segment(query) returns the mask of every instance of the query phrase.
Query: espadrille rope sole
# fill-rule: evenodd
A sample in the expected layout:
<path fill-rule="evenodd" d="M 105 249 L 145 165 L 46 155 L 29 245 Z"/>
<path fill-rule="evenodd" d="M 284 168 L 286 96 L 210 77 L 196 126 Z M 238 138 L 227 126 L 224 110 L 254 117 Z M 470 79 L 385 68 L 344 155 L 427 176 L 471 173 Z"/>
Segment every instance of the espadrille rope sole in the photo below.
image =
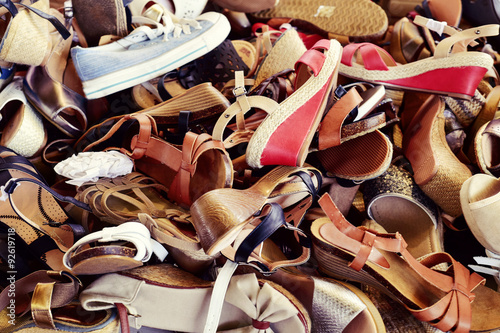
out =
<path fill-rule="evenodd" d="M 376 45 L 369 43 L 349 44 L 344 48 L 339 73 L 345 76 L 374 83 L 378 83 L 397 88 L 447 95 L 454 97 L 469 99 L 473 96 L 482 78 L 493 67 L 493 59 L 487 54 L 480 52 L 464 52 L 463 43 L 467 44 L 477 38 L 498 35 L 500 25 L 485 25 L 480 27 L 472 28 L 455 33 L 438 44 L 433 57 L 428 58 L 402 65 L 398 65 L 387 51 Z M 437 23 L 429 20 L 430 25 Z"/>
<path fill-rule="evenodd" d="M 449 57 L 440 59 L 433 58 L 429 58 L 399 66 L 390 67 L 389 70 L 369 70 L 361 66 L 348 66 L 344 64 L 340 64 L 339 69 L 339 73 L 345 76 L 374 83 L 382 83 L 387 86 L 401 89 L 421 91 L 443 94 L 447 96 L 470 99 L 474 94 L 477 85 L 484 75 L 483 70 L 473 77 L 472 70 L 476 68 L 483 69 L 485 73 L 493 64 L 492 57 L 484 53 L 463 52 L 455 54 Z M 462 80 L 471 80 L 471 82 L 477 82 L 471 94 L 467 88 L 464 89 L 460 83 L 456 83 L 451 79 L 447 80 L 447 76 L 452 79 L 457 71 L 470 78 Z M 432 79 L 437 80 L 434 85 Z"/>
<path fill-rule="evenodd" d="M 253 14 L 252 15 L 259 19 L 267 19 L 277 17 L 283 17 L 302 20 L 314 25 L 329 34 L 329 38 L 335 38 L 335 36 L 339 36 L 355 38 L 362 38 L 365 40 L 376 40 L 381 38 L 387 30 L 388 24 L 388 20 L 387 16 L 381 7 L 367 0 L 353 0 L 349 1 L 337 0 L 322 1 L 316 0 L 282 0 L 273 8 Z"/>

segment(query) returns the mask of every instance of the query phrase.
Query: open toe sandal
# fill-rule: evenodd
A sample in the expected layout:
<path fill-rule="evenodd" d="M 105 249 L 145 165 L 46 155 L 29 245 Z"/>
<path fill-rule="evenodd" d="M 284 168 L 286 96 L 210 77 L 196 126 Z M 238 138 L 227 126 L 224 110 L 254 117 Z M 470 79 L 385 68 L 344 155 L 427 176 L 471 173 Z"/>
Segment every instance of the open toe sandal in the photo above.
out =
<path fill-rule="evenodd" d="M 201 246 L 191 221 L 191 216 L 189 212 L 165 199 L 169 189 L 152 179 L 137 172 L 133 172 L 125 176 L 100 179 L 96 182 L 88 182 L 79 187 L 76 198 L 90 205 L 93 215 L 111 224 L 119 224 L 129 221 L 138 221 L 145 225 L 151 234 L 151 237 L 165 246 L 177 264 L 182 268 L 190 272 L 199 272 L 213 262 L 214 256 L 206 255 Z M 81 224 L 87 225 L 83 222 L 88 222 L 88 218 L 83 220 Z"/>
<path fill-rule="evenodd" d="M 279 166 L 269 172 L 247 190 L 225 189 L 213 190 L 200 197 L 191 207 L 193 222 L 202 246 L 209 255 L 220 252 L 228 258 L 237 262 L 248 262 L 248 258 L 252 255 L 249 261 L 254 261 L 253 266 L 260 270 L 268 272 L 274 270 L 284 264 L 289 265 L 296 265 L 305 261 L 309 256 L 309 252 L 305 243 L 300 243 L 301 253 L 296 260 L 272 263 L 268 263 L 259 255 L 254 256 L 252 252 L 258 246 L 276 230 L 283 226 L 291 230 L 295 230 L 299 226 L 306 211 L 312 204 L 321 185 L 321 176 L 315 168 L 309 167 L 300 168 L 284 166 Z M 302 235 L 299 239 L 304 237 L 302 231 L 298 232 Z M 247 235 L 255 230 L 252 236 Z"/>
<path fill-rule="evenodd" d="M 168 197 L 181 206 L 188 207 L 201 195 L 211 190 L 218 188 L 230 187 L 233 180 L 233 170 L 231 161 L 227 152 L 221 142 L 214 141 L 210 135 L 205 133 L 199 135 L 192 132 L 187 132 L 183 140 L 182 146 L 177 146 L 169 143 L 158 136 L 158 130 L 154 118 L 145 114 L 141 113 L 116 117 L 108 120 L 91 128 L 75 145 L 83 151 L 115 149 L 119 150 L 131 157 L 137 170 L 155 179 L 160 183 L 168 187 Z M 88 138 L 100 134 L 104 135 L 93 141 Z M 204 167 L 198 167 L 199 163 Z"/>
<path fill-rule="evenodd" d="M 110 273 L 135 268 L 141 266 L 150 259 L 153 253 L 157 256 L 160 261 L 164 260 L 168 252 L 159 243 L 152 239 L 147 227 L 138 222 L 126 222 L 118 226 L 110 227 L 106 227 L 99 231 L 93 232 L 84 236 L 74 243 L 72 247 L 67 250 L 63 257 L 64 266 L 76 275 L 90 275 Z"/>
<path fill-rule="evenodd" d="M 68 38 L 64 39 L 56 33 L 53 37 L 53 48 L 52 52 L 47 61 L 42 66 L 33 66 L 28 69 L 24 82 L 24 89 L 26 96 L 29 101 L 46 119 L 60 130 L 64 134 L 72 138 L 77 138 L 86 130 L 87 124 L 87 101 L 83 94 L 83 88 L 80 80 L 69 57 L 73 34 Z M 59 14 L 58 18 L 62 22 L 66 21 L 58 11 L 53 14 Z M 71 25 L 71 20 L 67 20 L 67 24 Z"/>
<path fill-rule="evenodd" d="M 350 224 L 338 210 L 329 196 L 325 195 L 318 201 L 328 217 L 315 220 L 311 227 L 314 254 L 318 262 L 320 271 L 330 276 L 357 281 L 373 286 L 404 305 L 417 319 L 428 322 L 440 330 L 458 333 L 494 331 L 500 327 L 500 318 L 497 313 L 500 303 L 500 294 L 485 286 L 485 279 L 475 273 L 471 273 L 447 253 L 434 253 L 419 261 L 408 252 L 406 243 L 400 234 L 381 234 L 365 228 L 357 228 Z M 435 265 L 449 263 L 447 271 L 440 271 L 432 269 Z"/>
<path fill-rule="evenodd" d="M 350 78 L 381 84 L 395 88 L 413 90 L 467 99 L 471 99 L 483 77 L 493 65 L 493 60 L 490 55 L 482 52 L 465 52 L 463 42 L 468 43 L 479 37 L 494 36 L 498 35 L 500 25 L 486 25 L 460 31 L 441 41 L 437 46 L 433 56 L 425 59 L 402 65 L 398 65 L 387 51 L 371 43 L 353 43 L 344 47 L 339 73 Z"/>

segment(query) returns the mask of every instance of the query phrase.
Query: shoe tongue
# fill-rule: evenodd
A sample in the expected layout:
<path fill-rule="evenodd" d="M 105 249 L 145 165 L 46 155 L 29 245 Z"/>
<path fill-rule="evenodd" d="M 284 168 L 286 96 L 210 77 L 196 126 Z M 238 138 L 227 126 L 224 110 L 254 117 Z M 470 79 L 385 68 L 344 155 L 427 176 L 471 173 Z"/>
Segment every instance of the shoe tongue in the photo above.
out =
<path fill-rule="evenodd" d="M 154 4 L 154 5 L 148 8 L 142 15 L 154 21 L 159 23 L 161 20 L 164 14 L 164 10 L 160 5 L 156 4 Z"/>

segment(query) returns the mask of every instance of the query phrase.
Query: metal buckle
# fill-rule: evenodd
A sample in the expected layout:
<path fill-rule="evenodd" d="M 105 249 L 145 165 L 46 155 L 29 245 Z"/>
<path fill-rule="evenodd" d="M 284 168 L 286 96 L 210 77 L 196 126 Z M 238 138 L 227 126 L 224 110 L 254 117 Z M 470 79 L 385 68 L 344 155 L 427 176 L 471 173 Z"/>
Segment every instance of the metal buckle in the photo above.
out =
<path fill-rule="evenodd" d="M 237 98 L 247 94 L 247 90 L 246 90 L 245 86 L 240 86 L 238 87 L 234 87 L 232 91 L 234 96 Z"/>

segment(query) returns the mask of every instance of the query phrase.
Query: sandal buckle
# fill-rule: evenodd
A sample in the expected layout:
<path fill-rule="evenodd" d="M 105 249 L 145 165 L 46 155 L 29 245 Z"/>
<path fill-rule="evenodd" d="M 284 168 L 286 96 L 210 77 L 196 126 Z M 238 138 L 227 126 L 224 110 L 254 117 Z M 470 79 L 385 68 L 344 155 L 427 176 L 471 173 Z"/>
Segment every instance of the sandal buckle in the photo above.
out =
<path fill-rule="evenodd" d="M 245 86 L 237 86 L 239 87 L 234 87 L 232 91 L 235 98 L 237 98 L 247 94 L 247 90 L 246 90 Z"/>

